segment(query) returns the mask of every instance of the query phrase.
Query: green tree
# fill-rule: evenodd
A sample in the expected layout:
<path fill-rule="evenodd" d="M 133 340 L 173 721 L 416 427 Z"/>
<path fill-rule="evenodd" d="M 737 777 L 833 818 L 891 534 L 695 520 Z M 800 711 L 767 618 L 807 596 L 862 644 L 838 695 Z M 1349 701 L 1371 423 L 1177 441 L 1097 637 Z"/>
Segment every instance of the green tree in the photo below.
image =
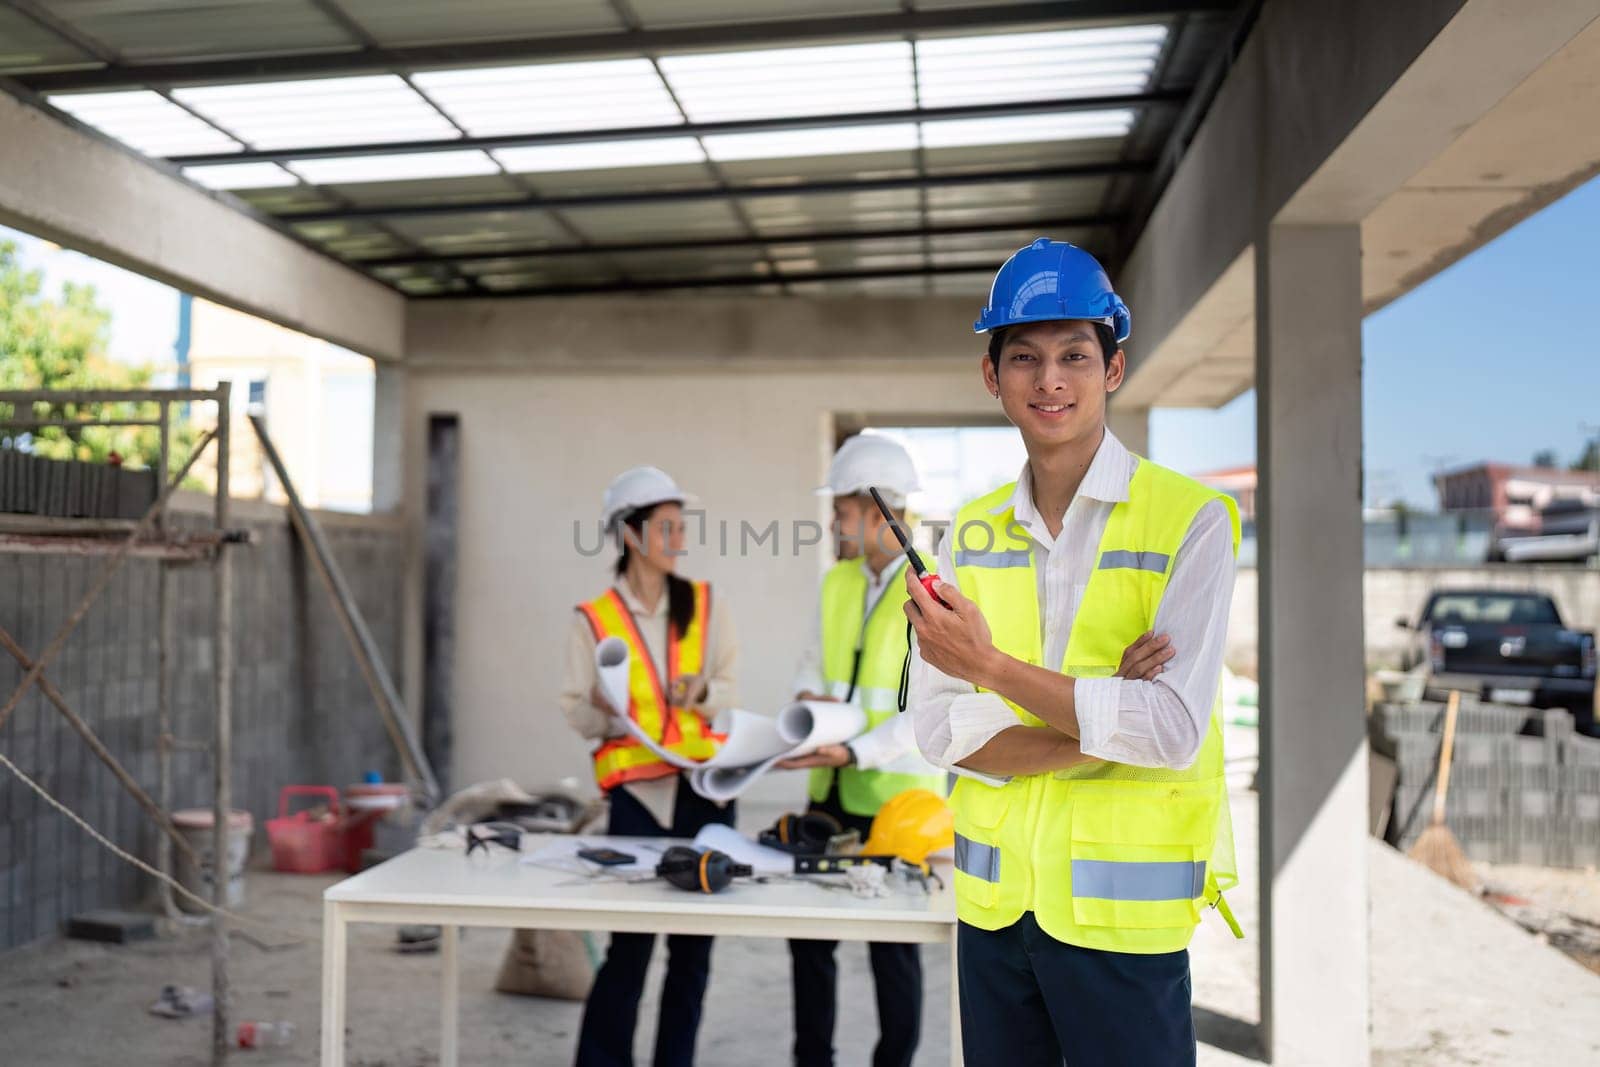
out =
<path fill-rule="evenodd" d="M 1589 471 L 1600 472 L 1600 437 L 1595 437 L 1588 440 L 1582 453 L 1576 461 L 1570 466 L 1573 471 Z"/>
<path fill-rule="evenodd" d="M 1539 468 L 1554 468 L 1559 466 L 1559 459 L 1555 450 L 1546 448 L 1536 452 L 1532 458 L 1532 466 Z"/>
<path fill-rule="evenodd" d="M 67 282 L 58 299 L 44 295 L 42 272 L 22 269 L 14 242 L 0 241 L 0 390 L 149 389 L 153 370 L 112 361 L 107 354 L 112 315 L 98 300 L 94 286 Z M 104 462 L 115 452 L 128 467 L 156 466 L 159 455 L 159 428 L 93 426 L 93 420 L 112 416 L 153 420 L 159 415 L 158 404 L 105 404 L 39 403 L 30 410 L 12 410 L 13 405 L 0 405 L 0 416 L 22 419 L 84 420 L 84 427 L 0 427 L 0 445 L 15 447 L 49 458 Z M 187 426 L 175 428 L 170 439 L 174 466 L 186 459 L 195 436 Z"/>

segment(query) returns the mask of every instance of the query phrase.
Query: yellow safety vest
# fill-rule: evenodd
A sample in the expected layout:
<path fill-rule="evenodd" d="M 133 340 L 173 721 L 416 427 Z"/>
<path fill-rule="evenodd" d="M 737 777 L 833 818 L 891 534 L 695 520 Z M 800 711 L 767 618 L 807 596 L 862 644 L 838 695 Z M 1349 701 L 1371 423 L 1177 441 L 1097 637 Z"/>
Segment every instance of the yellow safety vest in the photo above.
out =
<path fill-rule="evenodd" d="M 822 672 L 829 696 L 858 704 L 866 713 L 869 730 L 898 714 L 899 687 L 908 647 L 903 606 L 908 597 L 902 576 L 906 562 L 891 577 L 868 618 L 863 618 L 869 582 L 860 559 L 838 561 L 824 576 L 821 593 Z M 893 796 L 914 787 L 943 793 L 943 776 L 913 752 L 884 768 L 867 770 L 855 767 L 813 769 L 808 786 L 810 798 L 819 803 L 827 797 L 838 774 L 841 805 L 849 813 L 870 818 Z"/>
<path fill-rule="evenodd" d="M 626 641 L 630 654 L 629 699 L 628 715 L 646 733 L 670 751 L 690 759 L 703 760 L 714 755 L 723 738 L 710 730 L 702 716 L 689 709 L 669 706 L 666 695 L 674 678 L 702 671 L 711 595 L 708 583 L 695 582 L 694 587 L 695 609 L 689 629 L 681 636 L 668 621 L 667 677 L 663 681 L 635 624 L 633 616 L 615 588 L 578 607 L 589 622 L 597 642 L 614 635 Z M 606 740 L 593 752 L 594 772 L 599 787 L 606 792 L 621 783 L 672 776 L 678 769 L 664 761 L 631 734 Z"/>
<path fill-rule="evenodd" d="M 1031 910 L 1042 929 L 1057 941 L 1093 949 L 1145 954 L 1173 952 L 1187 947 L 1204 904 L 1219 904 L 1221 892 L 1237 883 L 1224 775 L 1220 684 L 1207 731 L 1195 763 L 1182 771 L 1098 761 L 1051 773 L 1017 777 L 998 788 L 963 776 L 950 799 L 955 816 L 958 916 L 963 922 L 987 930 L 1003 929 Z M 1114 676 L 1127 645 L 1152 628 L 1181 542 L 1202 505 L 1220 498 L 1229 508 L 1236 552 L 1240 527 L 1232 499 L 1141 458 L 1129 487 L 1129 500 L 1113 506 L 1068 641 L 1063 663 L 1046 665 L 1074 677 Z M 1043 658 L 1034 555 L 1009 503 L 1015 485 L 1008 485 L 962 507 L 953 530 L 956 577 L 962 592 L 981 607 L 998 649 L 1037 666 Z M 1020 723 L 1040 727 L 1043 721 L 1012 703 Z M 1223 915 L 1239 931 L 1222 903 Z"/>

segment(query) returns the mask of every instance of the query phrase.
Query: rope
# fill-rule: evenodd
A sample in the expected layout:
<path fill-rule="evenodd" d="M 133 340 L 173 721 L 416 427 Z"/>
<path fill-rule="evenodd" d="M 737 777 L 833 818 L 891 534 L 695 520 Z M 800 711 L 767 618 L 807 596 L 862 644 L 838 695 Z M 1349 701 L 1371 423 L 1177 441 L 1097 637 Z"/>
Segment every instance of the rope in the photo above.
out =
<path fill-rule="evenodd" d="M 86 821 L 69 809 L 13 763 L 4 753 L 0 753 L 0 763 L 47 803 L 76 824 L 96 841 L 119 858 L 165 884 L 207 911 L 230 919 L 240 924 L 257 928 L 291 940 L 295 943 L 308 943 L 310 938 L 271 923 L 245 916 L 205 900 L 169 876 L 124 850 L 104 836 Z"/>

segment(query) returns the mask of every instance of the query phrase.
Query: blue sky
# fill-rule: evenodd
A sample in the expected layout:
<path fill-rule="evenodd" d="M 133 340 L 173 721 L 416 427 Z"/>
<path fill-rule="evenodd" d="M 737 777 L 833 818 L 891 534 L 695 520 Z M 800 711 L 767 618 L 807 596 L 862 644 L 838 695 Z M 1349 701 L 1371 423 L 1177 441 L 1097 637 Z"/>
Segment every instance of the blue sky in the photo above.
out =
<path fill-rule="evenodd" d="M 1600 433 L 1600 181 L 1583 186 L 1364 321 L 1364 429 L 1368 503 L 1379 503 L 1398 497 L 1423 508 L 1437 505 L 1429 476 L 1434 467 L 1464 465 L 1487 459 L 1525 463 L 1540 449 L 1553 448 L 1565 464 L 1577 458 L 1587 434 Z M 1151 453 L 1155 460 L 1191 473 L 1254 462 L 1254 394 L 1250 391 L 1218 411 L 1159 410 L 1152 416 Z"/>
<path fill-rule="evenodd" d="M 1424 509 L 1436 505 L 1429 475 L 1436 468 L 1488 460 L 1527 462 L 1538 449 L 1554 448 L 1565 463 L 1582 451 L 1584 422 L 1600 430 L 1600 184 L 1597 178 L 1368 319 L 1364 325 L 1364 412 L 1368 502 L 1377 503 L 1399 498 Z M 115 313 L 112 355 L 134 361 L 165 362 L 171 358 L 178 300 L 174 289 L 0 227 L 0 238 L 20 241 L 26 265 L 45 268 L 50 292 L 67 279 L 93 282 Z M 1254 393 L 1249 391 L 1218 411 L 1158 410 L 1151 416 L 1151 458 L 1190 473 L 1254 462 Z"/>

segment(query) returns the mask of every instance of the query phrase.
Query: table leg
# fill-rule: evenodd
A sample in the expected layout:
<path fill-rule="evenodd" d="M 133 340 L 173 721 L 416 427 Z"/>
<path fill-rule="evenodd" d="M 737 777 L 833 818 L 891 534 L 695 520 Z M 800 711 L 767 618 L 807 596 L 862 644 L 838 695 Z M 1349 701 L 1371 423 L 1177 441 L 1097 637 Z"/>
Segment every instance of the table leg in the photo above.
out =
<path fill-rule="evenodd" d="M 344 1067 L 345 1058 L 347 927 L 339 904 L 325 901 L 323 921 L 322 1010 L 322 1067 Z"/>
<path fill-rule="evenodd" d="M 952 1067 L 963 1067 L 963 1051 L 960 1021 L 959 974 L 957 954 L 958 930 L 960 926 L 952 926 L 949 944 L 950 972 L 949 980 L 950 986 L 950 1051 Z"/>
<path fill-rule="evenodd" d="M 443 925 L 441 940 L 441 958 L 443 986 L 441 1000 L 442 1028 L 440 1061 L 441 1067 L 458 1067 L 458 1033 L 459 981 L 457 956 L 459 928 L 453 925 Z"/>

